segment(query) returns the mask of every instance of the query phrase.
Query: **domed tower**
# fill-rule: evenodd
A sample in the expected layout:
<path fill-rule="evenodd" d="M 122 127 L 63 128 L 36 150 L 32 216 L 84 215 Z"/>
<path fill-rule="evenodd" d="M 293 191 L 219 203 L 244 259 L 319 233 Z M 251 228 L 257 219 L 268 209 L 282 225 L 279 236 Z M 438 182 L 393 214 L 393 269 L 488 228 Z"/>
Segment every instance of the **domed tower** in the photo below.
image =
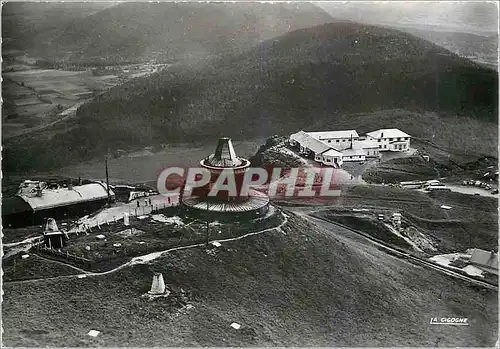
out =
<path fill-rule="evenodd" d="M 231 193 L 226 190 L 219 190 L 217 193 L 216 198 L 224 201 L 239 201 L 244 200 L 248 195 L 244 193 L 241 193 L 241 189 L 244 175 L 250 165 L 250 161 L 246 159 L 238 157 L 236 155 L 231 139 L 225 137 L 219 139 L 216 148 L 215 153 L 200 161 L 200 165 L 210 171 L 210 183 L 205 188 L 206 196 L 215 185 L 222 171 L 226 171 L 229 176 L 234 176 L 236 187 L 236 193 Z"/>
<path fill-rule="evenodd" d="M 190 212 L 194 212 L 211 215 L 216 214 L 228 217 L 253 218 L 264 215 L 268 211 L 269 201 L 268 196 L 260 192 L 253 189 L 246 190 L 243 194 L 241 190 L 245 173 L 250 166 L 250 161 L 244 158 L 237 157 L 230 138 L 225 137 L 219 139 L 214 153 L 200 161 L 200 165 L 210 172 L 210 180 L 208 184 L 199 190 L 193 190 L 191 195 L 187 197 L 183 195 L 181 199 L 184 207 Z M 224 177 L 234 178 L 236 191 L 231 193 L 229 190 L 215 188 L 217 181 L 224 171 Z M 209 194 L 212 189 L 216 192 L 215 196 Z M 222 184 L 229 184 L 225 180 Z"/>

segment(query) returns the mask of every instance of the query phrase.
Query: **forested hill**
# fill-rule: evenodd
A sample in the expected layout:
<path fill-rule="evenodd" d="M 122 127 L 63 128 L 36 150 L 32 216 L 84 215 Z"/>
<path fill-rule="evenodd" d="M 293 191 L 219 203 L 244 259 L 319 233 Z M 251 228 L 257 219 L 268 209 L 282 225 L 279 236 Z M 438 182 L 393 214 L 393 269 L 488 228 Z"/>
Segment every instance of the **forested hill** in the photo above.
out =
<path fill-rule="evenodd" d="M 155 60 L 163 62 L 172 62 L 189 59 L 202 59 L 208 56 L 225 52 L 237 53 L 249 48 L 267 39 L 278 36 L 290 31 L 330 22 L 332 18 L 324 10 L 309 3 L 292 4 L 234 3 L 208 3 L 164 2 L 136 3 L 124 2 L 98 11 L 82 18 L 74 18 L 65 25 L 60 25 L 55 29 L 37 35 L 38 49 L 48 59 L 55 57 L 69 61 L 75 64 L 114 64 Z"/>
<path fill-rule="evenodd" d="M 90 122 L 106 133 L 117 127 L 124 138 L 175 139 L 226 134 L 233 137 L 258 135 L 262 132 L 288 132 L 324 118 L 335 119 L 334 114 L 360 112 L 392 108 L 402 108 L 420 111 L 433 111 L 470 116 L 491 121 L 497 119 L 497 76 L 494 71 L 481 67 L 424 40 L 399 31 L 350 23 L 333 23 L 308 29 L 300 30 L 266 42 L 242 55 L 230 56 L 203 66 L 181 65 L 145 79 L 138 79 L 115 89 L 79 110 L 79 114 L 86 123 Z"/>
<path fill-rule="evenodd" d="M 78 110 L 78 124 L 72 131 L 52 139 L 48 145 L 54 149 L 61 149 L 59 156 L 67 162 L 98 155 L 117 148 L 127 149 L 132 146 L 207 139 L 223 135 L 241 139 L 280 133 L 284 134 L 322 122 L 333 129 L 338 126 L 338 115 L 361 113 L 354 116 L 351 125 L 376 121 L 369 118 L 369 112 L 396 108 L 419 112 L 435 111 L 442 115 L 462 115 L 486 121 L 497 121 L 498 82 L 496 73 L 424 40 L 396 30 L 347 22 L 328 24 L 300 30 L 267 41 L 241 55 L 228 55 L 205 64 L 178 64 L 152 76 L 136 79 L 113 89 Z M 11 154 L 8 165 L 21 168 L 15 152 Z M 30 160 L 46 166 L 45 157 L 37 156 Z M 34 142 L 18 144 L 17 149 L 29 149 Z M 45 142 L 37 145 L 39 150 L 47 153 Z M 412 120 L 416 126 L 420 120 Z M 411 134 L 412 129 L 404 129 Z"/>

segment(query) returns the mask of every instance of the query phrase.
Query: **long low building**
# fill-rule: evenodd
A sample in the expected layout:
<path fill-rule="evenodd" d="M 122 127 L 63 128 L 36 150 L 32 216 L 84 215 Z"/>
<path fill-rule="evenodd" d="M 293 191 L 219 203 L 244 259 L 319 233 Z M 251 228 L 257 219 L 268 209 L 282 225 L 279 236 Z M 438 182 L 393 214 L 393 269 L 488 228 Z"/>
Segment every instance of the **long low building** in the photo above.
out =
<path fill-rule="evenodd" d="M 105 183 L 98 182 L 77 186 L 73 186 L 61 187 L 57 185 L 50 187 L 43 182 L 33 181 L 26 181 L 21 184 L 17 193 L 14 197 L 4 198 L 2 201 L 2 225 L 5 227 L 19 227 L 43 224 L 47 218 L 64 219 L 82 216 L 94 212 L 103 206 L 108 202 L 108 192 Z M 115 195 L 111 189 L 109 191 L 109 200 L 114 201 Z"/>
<path fill-rule="evenodd" d="M 297 147 L 300 153 L 304 155 L 309 156 L 317 162 L 329 166 L 336 167 L 340 167 L 342 164 L 342 153 L 332 147 L 324 142 L 313 137 L 304 131 L 300 131 L 296 133 L 291 135 L 289 140 L 291 145 Z"/>
<path fill-rule="evenodd" d="M 342 130 L 340 131 L 333 131 L 311 132 L 307 132 L 307 134 L 317 139 L 322 141 L 340 151 L 344 149 L 350 148 L 353 146 L 353 142 L 355 142 L 360 138 L 356 130 Z"/>

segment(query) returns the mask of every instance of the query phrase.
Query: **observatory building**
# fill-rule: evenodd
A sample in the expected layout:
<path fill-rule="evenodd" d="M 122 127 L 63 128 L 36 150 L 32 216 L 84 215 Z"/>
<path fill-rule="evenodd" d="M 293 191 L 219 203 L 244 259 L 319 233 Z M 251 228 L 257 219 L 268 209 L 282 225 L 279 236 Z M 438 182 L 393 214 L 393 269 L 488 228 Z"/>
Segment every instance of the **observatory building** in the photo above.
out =
<path fill-rule="evenodd" d="M 200 165 L 210 172 L 210 180 L 208 184 L 194 191 L 193 194 L 186 196 L 182 194 L 182 203 L 187 212 L 219 219 L 251 219 L 263 216 L 267 213 L 269 205 L 269 197 L 263 193 L 253 189 L 241 191 L 244 174 L 250 166 L 250 161 L 244 158 L 237 157 L 230 138 L 219 138 L 215 152 L 207 157 L 200 161 Z M 234 176 L 236 187 L 236 195 L 232 195 L 228 190 L 219 190 L 215 196 L 210 196 L 209 194 L 217 180 L 223 171 Z"/>

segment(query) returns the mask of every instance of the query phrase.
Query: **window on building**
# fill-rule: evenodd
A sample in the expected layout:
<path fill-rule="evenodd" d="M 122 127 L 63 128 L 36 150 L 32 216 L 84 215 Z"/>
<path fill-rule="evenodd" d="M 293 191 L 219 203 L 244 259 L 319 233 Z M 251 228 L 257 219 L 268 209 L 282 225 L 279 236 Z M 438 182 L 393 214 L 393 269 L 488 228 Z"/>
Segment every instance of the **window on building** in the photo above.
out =
<path fill-rule="evenodd" d="M 328 140 L 328 143 L 331 143 L 331 140 Z"/>
<path fill-rule="evenodd" d="M 354 157 L 352 156 L 348 157 L 351 159 Z"/>
<path fill-rule="evenodd" d="M 337 139 L 336 142 L 339 143 L 341 141 Z"/>
<path fill-rule="evenodd" d="M 384 148 L 387 148 L 387 145 L 384 145 Z"/>
<path fill-rule="evenodd" d="M 326 159 L 327 162 L 331 162 L 331 159 L 329 158 Z"/>
<path fill-rule="evenodd" d="M 393 141 L 393 138 L 389 138 L 389 141 Z"/>
<path fill-rule="evenodd" d="M 381 139 L 378 139 L 378 142 L 381 142 Z"/>
<path fill-rule="evenodd" d="M 379 145 L 379 149 L 382 148 L 382 145 Z"/>

